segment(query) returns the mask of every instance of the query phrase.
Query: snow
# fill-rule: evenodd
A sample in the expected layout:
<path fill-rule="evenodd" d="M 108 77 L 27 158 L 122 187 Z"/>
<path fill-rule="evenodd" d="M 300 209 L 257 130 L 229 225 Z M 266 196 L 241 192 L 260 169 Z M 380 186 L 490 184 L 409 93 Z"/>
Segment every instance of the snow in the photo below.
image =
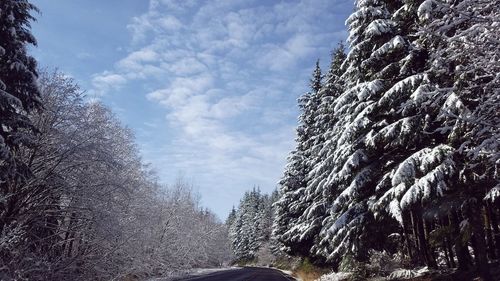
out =
<path fill-rule="evenodd" d="M 430 93 L 432 89 L 431 88 L 429 85 L 423 84 L 424 85 L 420 85 L 411 95 L 411 99 L 418 105 L 422 105 L 425 101 L 429 99 L 429 91 Z"/>
<path fill-rule="evenodd" d="M 401 183 L 405 183 L 409 181 L 411 179 L 415 177 L 416 169 L 416 162 L 415 158 L 419 156 L 426 151 L 428 150 L 424 148 L 424 151 L 420 151 L 410 157 L 401 163 L 396 170 L 392 178 L 391 182 L 393 187 L 397 186 Z"/>
<path fill-rule="evenodd" d="M 394 50 L 400 49 L 407 45 L 407 44 L 404 38 L 399 35 L 396 35 L 395 37 L 390 40 L 390 41 L 385 43 L 372 53 L 371 55 L 372 59 L 374 57 L 379 58 L 388 53 L 389 51 Z"/>
<path fill-rule="evenodd" d="M 364 209 L 361 204 L 358 203 L 353 207 L 349 209 L 336 219 L 334 223 L 328 230 L 328 232 L 335 234 L 336 233 L 341 229 L 357 219 L 358 218 L 363 215 L 364 211 Z"/>
<path fill-rule="evenodd" d="M 383 88 L 383 81 L 379 79 L 376 80 L 362 83 L 357 85 L 349 90 L 345 92 L 335 101 L 334 106 L 334 111 L 336 112 L 340 111 L 345 106 L 353 106 L 352 101 L 353 103 L 357 97 L 357 101 L 362 101 L 366 100 L 378 92 Z"/>
<path fill-rule="evenodd" d="M 424 0 L 426 1 L 422 2 L 418 8 L 417 13 L 418 17 L 422 20 L 427 20 L 431 18 L 431 15 L 437 5 L 436 1 L 434 0 Z"/>
<path fill-rule="evenodd" d="M 302 233 L 301 239 L 319 230 L 319 243 L 315 240 L 312 252 L 335 262 L 363 243 L 355 239 L 367 231 L 365 216 L 369 211 L 376 215 L 393 217 L 399 224 L 403 224 L 403 212 L 419 201 L 425 208 L 430 200 L 440 203 L 447 190 L 456 186 L 458 170 L 465 168 L 453 161 L 459 158 L 465 166 L 470 159 L 477 161 L 466 167 L 482 173 L 480 163 L 486 159 L 494 164 L 486 167 L 492 174 L 497 166 L 499 144 L 497 130 L 484 122 L 484 117 L 491 125 L 498 120 L 488 116 L 497 116 L 498 98 L 485 105 L 485 100 L 498 90 L 499 73 L 479 65 L 497 63 L 497 51 L 490 47 L 480 56 L 475 51 L 476 41 L 487 42 L 488 46 L 496 44 L 497 33 L 488 22 L 461 15 L 455 4 L 448 1 L 426 0 L 419 6 L 412 2 L 399 1 L 389 4 L 380 0 L 358 0 L 356 11 L 348 18 L 350 51 L 342 65 L 344 72 L 341 77 L 344 89 L 337 98 L 324 98 L 320 112 L 314 120 L 324 130 L 323 139 L 313 138 L 303 146 L 313 145 L 301 161 L 313 165 L 306 170 L 306 189 L 293 197 L 305 206 L 298 225 L 290 226 L 294 233 Z M 486 193 L 485 200 L 497 200 L 500 196 L 500 184 Z M 416 276 L 420 272 L 401 270 L 393 273 L 397 277 Z M 486 107 L 477 117 L 474 110 L 477 105 Z M 485 19 L 487 11 L 470 10 Z M 431 22 L 418 22 L 417 9 L 421 21 L 434 17 Z M 477 1 L 465 1 L 470 8 Z M 450 15 L 441 12 L 451 7 Z M 488 87 L 483 87 L 482 81 L 488 81 Z M 491 176 L 486 173 L 472 177 Z M 324 222 L 319 226 L 319 216 Z M 468 57 L 481 59 L 476 62 Z M 467 17 L 472 23 L 463 21 Z M 430 26 L 438 21 L 438 26 Z M 291 206 L 299 212 L 299 207 Z"/>
<path fill-rule="evenodd" d="M 394 199 L 394 200 L 391 201 L 389 205 L 389 212 L 402 226 L 403 224 L 403 222 L 402 211 L 400 207 L 400 205 L 398 201 Z"/>
<path fill-rule="evenodd" d="M 380 144 L 385 144 L 384 148 L 395 147 L 402 145 L 407 145 L 411 143 L 411 140 L 407 139 L 415 132 L 415 127 L 418 122 L 418 116 L 414 116 L 401 119 L 380 129 L 378 133 L 374 133 L 367 136 L 365 140 L 366 144 L 371 147 L 376 147 Z"/>
<path fill-rule="evenodd" d="M 407 208 L 420 200 L 428 200 L 432 197 L 438 196 L 442 196 L 443 192 L 449 188 L 447 181 L 456 171 L 456 166 L 452 158 L 454 149 L 446 145 L 439 145 L 433 148 L 425 148 L 413 154 L 398 165 L 394 172 L 391 172 L 384 175 L 384 179 L 389 175 L 392 177 L 391 182 L 392 187 L 377 201 L 376 206 L 383 206 L 388 203 L 387 208 L 390 214 L 400 222 L 402 222 L 400 218 L 401 211 Z M 396 206 L 396 200 L 399 200 L 399 206 Z M 417 175 L 423 175 L 418 178 Z"/>
<path fill-rule="evenodd" d="M 22 103 L 21 100 L 5 91 L 0 88 L 0 100 L 2 100 L 2 102 L 5 102 L 11 106 L 20 108 L 22 107 Z M 0 83 L 1 86 L 4 83 Z"/>
<path fill-rule="evenodd" d="M 339 173 L 339 177 L 342 178 L 347 178 L 347 175 L 351 174 L 353 170 L 357 168 L 362 161 L 366 161 L 368 158 L 366 155 L 365 151 L 363 149 L 359 149 L 354 152 L 354 153 L 350 155 L 346 162 L 344 164 L 341 171 Z"/>
<path fill-rule="evenodd" d="M 352 274 L 353 273 L 348 272 L 333 272 L 322 276 L 318 279 L 315 281 L 342 281 L 351 280 L 349 279 Z"/>
<path fill-rule="evenodd" d="M 391 20 L 385 19 L 377 19 L 370 23 L 367 27 L 364 32 L 365 36 L 369 37 L 373 36 L 377 36 L 391 32 L 393 32 L 394 28 L 397 26 L 395 22 Z"/>
<path fill-rule="evenodd" d="M 353 34 L 352 34 L 348 37 L 348 41 L 356 41 L 357 44 L 352 43 L 352 46 L 345 60 L 342 64 L 341 68 L 346 69 L 345 74 L 344 72 L 343 76 L 351 76 L 355 73 L 357 73 L 357 68 L 353 66 L 357 65 L 356 64 L 356 58 L 358 58 L 360 53 L 365 49 L 370 47 L 372 43 L 371 40 L 364 40 L 360 42 L 357 42 L 357 36 Z"/>
<path fill-rule="evenodd" d="M 384 94 L 379 101 L 379 105 L 386 107 L 393 107 L 393 103 L 396 103 L 403 98 L 406 94 L 411 92 L 415 87 L 421 83 L 424 77 L 422 74 L 417 74 L 408 77 L 396 83 L 387 91 Z"/>
<path fill-rule="evenodd" d="M 490 190 L 486 195 L 484 199 L 485 200 L 489 200 L 493 202 L 495 202 L 499 197 L 500 199 L 500 184 L 498 184 Z"/>
<path fill-rule="evenodd" d="M 390 172 L 392 173 L 386 173 L 382 178 L 377 185 L 375 189 L 375 191 L 379 191 L 383 189 L 389 185 L 390 185 L 390 178 L 392 177 L 393 173 L 393 171 Z"/>
<path fill-rule="evenodd" d="M 365 6 L 361 7 L 350 15 L 345 22 L 345 25 L 351 25 L 358 21 L 362 19 L 368 18 L 383 17 L 388 17 L 389 15 L 387 9 L 383 9 L 380 7 L 368 6 Z"/>
<path fill-rule="evenodd" d="M 421 267 L 423 268 L 409 269 L 397 269 L 390 273 L 389 278 L 387 279 L 391 280 L 395 279 L 399 280 L 403 279 L 408 279 L 422 276 L 429 272 L 429 271 L 428 267 Z"/>
<path fill-rule="evenodd" d="M 349 26 L 350 32 L 346 42 L 350 42 L 352 46 L 357 45 L 359 40 L 362 38 L 361 33 L 367 28 L 363 22 L 367 18 L 375 19 L 373 18 L 386 18 L 390 15 L 386 8 L 379 7 L 369 6 L 365 6 L 360 8 L 349 17 L 344 23 Z"/>
<path fill-rule="evenodd" d="M 465 110 L 465 106 L 459 97 L 455 93 L 451 93 L 446 100 L 443 106 L 442 105 L 443 110 L 455 113 L 456 112 L 460 112 L 464 110 Z"/>
<path fill-rule="evenodd" d="M 447 186 L 445 182 L 445 175 L 448 175 L 454 170 L 445 163 L 439 166 L 435 169 L 423 177 L 418 179 L 415 184 L 410 187 L 401 200 L 401 204 L 402 210 L 421 200 L 426 200 L 430 199 L 433 188 L 436 196 L 442 196 L 443 191 L 447 189 Z"/>

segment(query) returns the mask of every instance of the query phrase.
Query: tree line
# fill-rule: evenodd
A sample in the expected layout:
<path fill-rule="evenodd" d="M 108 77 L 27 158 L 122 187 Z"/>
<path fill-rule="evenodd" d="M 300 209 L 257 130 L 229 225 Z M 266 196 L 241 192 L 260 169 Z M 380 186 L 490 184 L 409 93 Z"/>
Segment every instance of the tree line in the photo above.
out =
<path fill-rule="evenodd" d="M 318 63 L 312 75 L 310 91 L 299 98 L 300 115 L 295 148 L 290 154 L 287 165 L 280 183 L 280 197 L 274 205 L 276 214 L 273 225 L 273 237 L 279 242 L 281 250 L 291 255 L 309 257 L 317 264 L 330 266 L 337 270 L 350 270 L 362 263 L 366 263 L 377 251 L 400 257 L 401 266 L 477 270 L 485 280 L 491 280 L 488 263 L 500 257 L 500 185 L 499 181 L 500 141 L 500 52 L 498 48 L 500 1 L 470 0 L 449 1 L 443 0 L 357 0 L 355 10 L 346 21 L 349 31 L 347 54 L 342 43 L 333 51 L 331 64 L 326 74 L 322 74 Z"/>
<path fill-rule="evenodd" d="M 232 251 L 234 262 L 244 263 L 253 262 L 267 265 L 271 264 L 278 251 L 277 244 L 271 237 L 272 225 L 274 214 L 273 203 L 278 199 L 278 193 L 276 189 L 271 195 L 261 193 L 260 189 L 254 189 L 246 192 L 242 198 L 238 207 L 232 209 L 226 221 L 229 235 L 230 247 Z"/>
<path fill-rule="evenodd" d="M 58 71 L 39 70 L 35 60 L 27 51 L 28 45 L 36 45 L 36 41 L 29 29 L 37 8 L 26 0 L 1 0 L 0 6 L 0 280 L 114 280 L 131 276 L 159 275 L 186 268 L 216 266 L 229 258 L 226 227 L 214 214 L 200 207 L 198 197 L 189 184 L 181 180 L 168 186 L 159 183 L 152 169 L 141 160 L 132 132 L 120 123 L 108 107 L 99 102 L 87 100 L 82 89 L 70 78 Z"/>

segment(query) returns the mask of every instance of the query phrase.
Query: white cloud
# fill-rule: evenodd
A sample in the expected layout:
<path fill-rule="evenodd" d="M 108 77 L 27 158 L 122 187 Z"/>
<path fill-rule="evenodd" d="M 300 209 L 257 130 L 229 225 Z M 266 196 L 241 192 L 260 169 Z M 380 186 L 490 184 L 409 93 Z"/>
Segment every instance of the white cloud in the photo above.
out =
<path fill-rule="evenodd" d="M 159 19 L 158 22 L 161 27 L 166 30 L 171 31 L 177 30 L 181 28 L 182 27 L 182 23 L 175 17 L 170 15 L 168 15 L 164 17 Z"/>
<path fill-rule="evenodd" d="M 125 84 L 127 80 L 121 75 L 112 73 L 106 71 L 102 73 L 94 75 L 92 79 L 92 84 L 94 88 L 94 93 L 99 96 L 107 93 L 111 90 L 117 90 L 121 88 Z"/>
<path fill-rule="evenodd" d="M 93 82 L 96 91 L 106 92 L 138 80 L 148 100 L 161 106 L 165 111 L 166 121 L 162 128 L 168 133 L 168 139 L 151 139 L 150 135 L 140 144 L 146 158 L 165 171 L 159 173 L 167 179 L 181 169 L 196 175 L 202 188 L 211 189 L 220 188 L 231 195 L 231 188 L 244 189 L 254 184 L 261 185 L 269 190 L 278 180 L 288 151 L 292 148 L 295 119 L 295 99 L 306 87 L 308 77 L 303 75 L 304 64 L 312 66 L 317 56 L 328 56 L 330 47 L 335 46 L 341 35 L 327 28 L 330 21 L 327 5 L 335 5 L 326 0 L 296 1 L 257 4 L 251 0 L 229 1 L 196 1 L 150 0 L 149 11 L 132 19 L 127 28 L 131 31 L 132 41 L 129 53 L 115 64 L 114 70 L 95 75 Z M 160 128 L 145 122 L 145 126 L 159 132 Z M 166 142 L 159 149 L 158 143 Z M 203 196 L 210 196 L 202 191 Z"/>
<path fill-rule="evenodd" d="M 179 106 L 185 105 L 189 98 L 198 94 L 202 94 L 211 86 L 213 82 L 213 77 L 209 74 L 203 74 L 203 75 L 188 77 L 177 77 L 171 81 L 169 87 L 152 92 L 146 95 L 152 100 L 158 101 L 162 104 L 170 108 L 174 109 Z"/>
<path fill-rule="evenodd" d="M 317 53 L 316 43 L 312 35 L 299 33 L 291 37 L 283 44 L 281 46 L 273 44 L 267 46 L 263 50 L 259 62 L 260 66 L 264 68 L 268 68 L 274 71 L 283 71 L 287 70 L 291 67 L 295 67 L 298 61 L 308 57 L 313 54 Z"/>
<path fill-rule="evenodd" d="M 186 57 L 165 65 L 171 73 L 181 76 L 186 75 L 191 75 L 199 73 L 207 70 L 207 69 L 206 65 L 201 62 L 197 59 L 192 57 Z"/>
<path fill-rule="evenodd" d="M 210 114 L 213 118 L 220 119 L 225 119 L 231 117 L 236 116 L 242 112 L 249 109 L 257 104 L 257 97 L 253 93 L 249 93 L 243 96 L 231 97 L 226 97 L 221 99 L 216 103 L 211 106 L 210 110 Z"/>

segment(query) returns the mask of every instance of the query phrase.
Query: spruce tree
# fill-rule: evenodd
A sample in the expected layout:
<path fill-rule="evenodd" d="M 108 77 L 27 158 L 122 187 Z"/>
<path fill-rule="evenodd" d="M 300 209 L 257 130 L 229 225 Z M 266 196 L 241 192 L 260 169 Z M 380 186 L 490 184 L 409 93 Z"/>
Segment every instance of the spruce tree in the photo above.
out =
<path fill-rule="evenodd" d="M 274 226 L 275 235 L 291 254 L 308 255 L 311 238 L 319 235 L 318 240 L 313 239 L 311 253 L 335 265 L 345 265 L 352 259 L 367 260 L 371 250 L 401 249 L 414 265 L 437 267 L 436 252 L 445 256 L 448 267 L 454 267 L 456 255 L 459 268 L 466 269 L 471 263 L 470 245 L 474 248 L 475 261 L 483 278 L 489 281 L 488 260 L 500 256 L 500 230 L 498 224 L 500 190 L 498 177 L 499 141 L 499 53 L 497 44 L 499 7 L 498 1 L 466 0 L 459 1 L 419 0 L 397 1 L 364 0 L 357 2 L 355 12 L 348 18 L 350 51 L 346 57 L 339 56 L 326 76 L 326 85 L 300 99 L 301 111 L 296 150 L 292 153 L 281 184 L 281 197 L 275 205 L 277 213 Z M 397 242 L 388 237 L 402 237 Z"/>
<path fill-rule="evenodd" d="M 0 197 L 4 198 L 0 202 L 0 232 L 2 236 L 7 237 L 15 234 L 10 232 L 22 232 L 20 222 L 16 219 L 23 203 L 28 198 L 23 198 L 20 189 L 30 179 L 31 174 L 27 164 L 20 159 L 21 148 L 29 146 L 34 142 L 34 128 L 27 116 L 30 111 L 40 107 L 40 96 L 36 81 L 37 76 L 35 59 L 27 54 L 27 45 L 36 45 L 36 41 L 30 31 L 30 22 L 35 19 L 30 13 L 37 11 L 36 7 L 25 0 L 1 0 L 0 5 L 0 133 Z M 9 249 L 1 248 L 0 253 L 0 259 L 8 259 Z"/>
<path fill-rule="evenodd" d="M 33 138 L 31 134 L 33 128 L 27 117 L 28 112 L 40 106 L 40 96 L 36 81 L 37 77 L 36 62 L 27 52 L 27 45 L 36 45 L 36 41 L 30 32 L 30 22 L 35 19 L 30 13 L 37 10 L 35 6 L 24 0 L 5 0 L 0 3 L 0 113 L 2 117 L 0 129 L 0 154 L 2 162 L 12 157 L 12 150 L 29 143 Z M 2 166 L 1 176 L 3 180 L 10 173 L 9 168 Z M 11 163 L 13 159 L 6 161 Z"/>
<path fill-rule="evenodd" d="M 233 224 L 236 218 L 236 210 L 234 206 L 233 206 L 225 222 L 226 226 L 229 227 Z"/>
<path fill-rule="evenodd" d="M 316 62 L 315 67 L 310 83 L 310 87 L 312 91 L 312 93 L 318 93 L 319 91 L 322 87 L 322 83 L 323 77 L 321 69 L 319 63 L 319 58 Z"/>
<path fill-rule="evenodd" d="M 274 220 L 273 232 L 273 236 L 284 245 L 282 251 L 292 254 L 307 255 L 312 244 L 312 239 L 305 240 L 301 239 L 302 233 L 299 217 L 302 215 L 308 203 L 305 201 L 306 177 L 310 170 L 309 158 L 317 129 L 315 119 L 319 102 L 318 92 L 322 86 L 322 81 L 323 77 L 319 65 L 319 61 L 317 61 L 310 83 L 311 91 L 304 94 L 298 100 L 301 113 L 297 130 L 296 145 L 296 149 L 290 153 L 283 177 L 279 183 L 280 187 L 281 197 L 275 204 L 275 212 L 276 216 Z"/>
<path fill-rule="evenodd" d="M 295 230 L 297 233 L 295 241 L 303 243 L 307 241 L 309 251 L 308 255 L 318 257 L 316 253 L 316 241 L 315 240 L 318 236 L 324 219 L 326 215 L 326 202 L 323 196 L 323 190 L 318 187 L 318 182 L 322 180 L 320 170 L 325 171 L 330 169 L 323 167 L 328 162 L 324 160 L 325 153 L 322 148 L 328 149 L 330 147 L 325 145 L 325 140 L 330 138 L 330 130 L 333 126 L 335 121 L 333 118 L 332 104 L 335 98 L 341 94 L 342 89 L 342 85 L 340 77 L 341 73 L 340 66 L 345 58 L 344 47 L 340 44 L 332 53 L 332 59 L 326 82 L 316 93 L 316 98 L 318 104 L 314 113 L 314 130 L 310 139 L 309 149 L 307 155 L 307 162 L 310 168 L 306 180 L 306 186 L 302 203 L 306 207 L 304 212 L 299 218 Z M 319 77 L 316 70 L 313 77 Z M 317 165 L 322 166 L 318 168 Z"/>
<path fill-rule="evenodd" d="M 348 18 L 350 51 L 343 65 L 346 90 L 333 103 L 334 114 L 336 122 L 329 140 L 332 150 L 329 162 L 332 169 L 322 184 L 330 214 L 327 218 L 321 234 L 322 240 L 319 247 L 328 260 L 339 262 L 346 254 L 360 260 L 368 258 L 368 249 L 379 249 L 391 232 L 397 232 L 398 228 L 385 213 L 374 208 L 374 201 L 383 191 L 382 183 L 387 178 L 383 172 L 393 170 L 395 166 L 420 148 L 426 147 L 420 142 L 424 136 L 422 121 L 425 114 L 405 105 L 411 94 L 418 89 L 424 79 L 422 73 L 426 60 L 426 52 L 411 42 L 418 27 L 416 20 L 415 6 L 410 1 L 403 3 L 396 1 L 359 1 L 355 12 Z M 382 223 L 388 226 L 383 229 L 377 228 Z"/>
<path fill-rule="evenodd" d="M 448 201 L 453 200 L 454 205 L 445 210 L 447 215 L 451 213 L 461 213 L 465 219 L 460 223 L 470 225 L 473 237 L 471 245 L 474 249 L 476 264 L 484 280 L 491 280 L 488 268 L 488 255 L 492 260 L 500 254 L 500 243 L 498 225 L 496 218 L 499 210 L 493 207 L 500 182 L 498 174 L 498 162 L 500 158 L 500 118 L 498 113 L 500 109 L 500 82 L 498 74 L 500 70 L 498 43 L 491 38 L 498 38 L 500 34 L 498 30 L 500 2 L 492 1 L 471 0 L 473 1 L 423 1 L 416 12 L 423 23 L 420 32 L 419 43 L 429 49 L 431 63 L 428 67 L 429 80 L 427 95 L 432 97 L 432 104 L 423 98 L 418 104 L 429 112 L 429 123 L 434 124 L 436 130 L 446 137 L 444 141 L 454 149 L 453 157 L 458 176 L 454 188 L 448 188 L 445 197 Z M 459 248 L 464 248 L 463 254 L 457 253 L 461 267 L 466 264 L 468 252 L 466 245 L 454 245 Z M 485 212 L 486 219 L 482 220 L 477 214 Z"/>

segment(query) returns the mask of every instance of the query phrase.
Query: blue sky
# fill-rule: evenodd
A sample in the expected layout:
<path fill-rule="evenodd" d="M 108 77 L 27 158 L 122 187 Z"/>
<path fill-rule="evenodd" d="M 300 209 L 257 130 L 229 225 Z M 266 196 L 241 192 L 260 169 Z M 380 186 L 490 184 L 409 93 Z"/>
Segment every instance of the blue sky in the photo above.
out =
<path fill-rule="evenodd" d="M 133 129 L 144 160 L 152 165 L 163 183 L 172 183 L 180 175 L 194 184 L 201 196 L 202 204 L 214 211 L 223 219 L 233 205 L 237 205 L 243 193 L 254 186 L 259 186 L 264 192 L 272 192 L 281 176 L 287 155 L 294 145 L 295 129 L 298 114 L 296 98 L 308 89 L 308 82 L 315 62 L 318 57 L 324 70 L 329 63 L 331 49 L 348 35 L 343 23 L 352 10 L 353 0 L 310 0 L 288 1 L 216 0 L 212 1 L 170 0 L 89 0 L 85 1 L 51 0 L 32 0 L 42 10 L 37 22 L 33 24 L 33 32 L 38 41 L 38 47 L 32 51 L 42 67 L 57 68 L 75 79 L 91 98 L 100 99 L 114 110 L 124 124 Z"/>

